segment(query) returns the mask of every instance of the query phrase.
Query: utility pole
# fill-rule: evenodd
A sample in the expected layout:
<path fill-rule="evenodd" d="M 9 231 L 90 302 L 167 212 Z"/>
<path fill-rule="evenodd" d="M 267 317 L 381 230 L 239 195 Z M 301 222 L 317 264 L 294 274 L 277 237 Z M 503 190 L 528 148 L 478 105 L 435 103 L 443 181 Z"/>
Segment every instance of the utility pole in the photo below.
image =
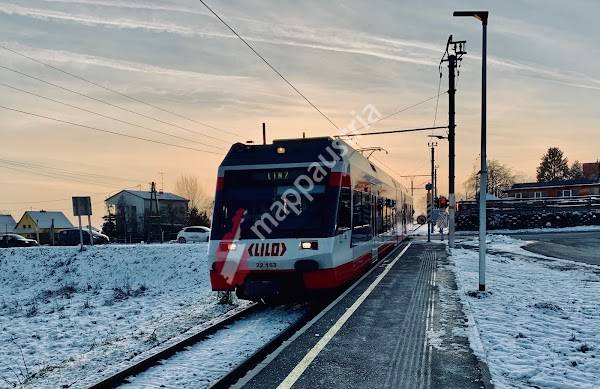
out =
<path fill-rule="evenodd" d="M 438 191 L 437 176 L 437 172 L 439 167 L 437 164 L 434 169 L 434 199 L 438 197 Z"/>
<path fill-rule="evenodd" d="M 150 204 L 150 208 L 148 216 L 148 235 L 147 240 L 150 244 L 153 240 L 154 236 L 158 235 L 161 242 L 163 238 L 160 212 L 155 182 L 151 182 Z"/>
<path fill-rule="evenodd" d="M 164 192 L 164 175 L 165 173 L 161 171 L 159 173 L 161 177 L 161 185 L 160 192 Z"/>
<path fill-rule="evenodd" d="M 449 206 L 448 241 L 448 245 L 450 249 L 455 248 L 455 214 L 456 210 L 455 187 L 455 130 L 456 126 L 455 117 L 455 95 L 456 91 L 455 84 L 455 76 L 457 64 L 457 59 L 456 55 L 449 55 L 448 61 L 449 77 L 449 88 L 448 92 L 449 98 L 449 131 L 448 135 L 449 147 Z"/>
<path fill-rule="evenodd" d="M 418 174 L 416 175 L 407 175 L 397 176 L 400 178 L 410 178 L 411 184 L 411 204 L 413 211 L 414 209 L 414 192 L 415 188 L 414 185 L 414 181 L 415 177 L 430 177 L 430 175 L 426 174 Z M 429 192 L 427 195 L 427 199 L 429 199 Z M 412 219 L 412 214 L 411 216 L 411 221 Z M 419 189 L 423 189 L 421 188 L 416 188 Z M 429 229 L 428 227 L 428 231 L 429 233 Z M 427 212 L 429 212 L 428 209 Z"/>
<path fill-rule="evenodd" d="M 432 219 L 433 217 L 434 195 L 433 185 L 434 181 L 435 169 L 435 147 L 437 146 L 437 142 L 429 142 L 428 145 L 431 149 L 431 182 L 432 187 L 429 193 L 429 199 L 430 206 L 428 207 L 430 210 L 428 217 L 429 223 L 428 228 L 430 232 L 433 232 L 434 224 Z M 430 241 L 430 236 L 428 233 L 428 241 Z"/>
<path fill-rule="evenodd" d="M 414 211 L 414 177 L 411 177 L 411 206 Z"/>
<path fill-rule="evenodd" d="M 448 230 L 448 245 L 450 249 L 455 248 L 455 220 L 456 206 L 455 183 L 455 132 L 456 128 L 455 107 L 456 81 L 456 74 L 458 66 L 458 62 L 462 60 L 462 56 L 467 53 L 464 49 L 466 41 L 453 41 L 452 35 L 450 35 L 448 41 L 446 49 L 447 58 L 441 61 L 448 61 L 448 68 L 449 74 L 448 78 L 449 82 L 448 96 L 449 100 L 448 123 L 449 161 L 449 190 L 448 197 L 449 201 Z M 448 52 L 451 44 L 453 47 L 453 53 Z"/>

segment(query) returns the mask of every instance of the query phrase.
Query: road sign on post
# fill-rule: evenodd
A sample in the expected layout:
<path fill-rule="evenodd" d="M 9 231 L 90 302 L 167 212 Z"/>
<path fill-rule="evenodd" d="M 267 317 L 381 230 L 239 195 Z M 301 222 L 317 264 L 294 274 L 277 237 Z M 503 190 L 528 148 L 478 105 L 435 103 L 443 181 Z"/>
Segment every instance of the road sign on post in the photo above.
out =
<path fill-rule="evenodd" d="M 93 237 L 91 223 L 92 208 L 91 205 L 91 198 L 88 196 L 83 197 L 79 196 L 74 196 L 76 197 L 72 197 L 73 209 L 74 216 L 78 217 L 80 236 L 80 251 L 84 251 L 84 246 L 82 228 L 81 216 L 88 216 L 88 224 L 90 239 L 90 244 L 93 245 Z"/>

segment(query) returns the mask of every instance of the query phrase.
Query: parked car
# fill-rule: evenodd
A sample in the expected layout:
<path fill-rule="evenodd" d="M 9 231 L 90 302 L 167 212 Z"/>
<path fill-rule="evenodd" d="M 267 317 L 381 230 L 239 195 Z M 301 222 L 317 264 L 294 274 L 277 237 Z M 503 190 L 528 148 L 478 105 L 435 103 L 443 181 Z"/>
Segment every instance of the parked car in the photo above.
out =
<path fill-rule="evenodd" d="M 0 247 L 4 248 L 13 247 L 28 247 L 39 246 L 39 243 L 35 240 L 26 238 L 20 235 L 16 234 L 2 234 L 0 237 Z"/>
<path fill-rule="evenodd" d="M 80 244 L 80 234 L 79 229 L 73 228 L 75 229 L 66 229 L 61 231 L 57 234 L 55 244 L 58 245 L 74 246 Z M 96 231 L 92 230 L 93 242 L 95 244 L 107 244 L 111 241 L 108 236 Z M 83 241 L 84 245 L 90 245 L 89 231 L 86 229 L 82 230 L 83 236 Z"/>
<path fill-rule="evenodd" d="M 178 234 L 177 237 L 177 242 L 181 243 L 194 242 L 208 242 L 210 235 L 210 228 L 202 226 L 192 226 L 183 228 Z"/>

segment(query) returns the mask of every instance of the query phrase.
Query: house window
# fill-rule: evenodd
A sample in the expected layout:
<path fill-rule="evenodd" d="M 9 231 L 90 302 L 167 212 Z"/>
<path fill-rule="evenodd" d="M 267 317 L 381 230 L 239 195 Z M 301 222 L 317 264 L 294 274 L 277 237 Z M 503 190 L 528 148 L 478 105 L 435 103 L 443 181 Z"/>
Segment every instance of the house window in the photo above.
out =
<path fill-rule="evenodd" d="M 515 198 L 520 199 L 523 197 L 522 194 L 523 193 L 515 193 Z"/>
<path fill-rule="evenodd" d="M 534 192 L 534 198 L 539 199 L 537 198 L 541 198 L 543 197 L 543 193 L 541 192 Z"/>
<path fill-rule="evenodd" d="M 571 197 L 572 195 L 572 190 L 562 190 L 561 192 L 561 196 L 564 197 Z"/>

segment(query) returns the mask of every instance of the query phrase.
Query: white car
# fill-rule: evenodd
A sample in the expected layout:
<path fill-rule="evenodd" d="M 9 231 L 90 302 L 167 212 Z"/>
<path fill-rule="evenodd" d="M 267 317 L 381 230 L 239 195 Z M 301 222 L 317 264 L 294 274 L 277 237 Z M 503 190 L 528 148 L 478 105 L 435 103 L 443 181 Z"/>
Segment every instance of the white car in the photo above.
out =
<path fill-rule="evenodd" d="M 210 229 L 206 227 L 202 226 L 189 226 L 191 227 L 186 227 L 179 232 L 177 236 L 177 242 L 181 243 L 194 242 L 208 242 L 210 237 Z"/>

